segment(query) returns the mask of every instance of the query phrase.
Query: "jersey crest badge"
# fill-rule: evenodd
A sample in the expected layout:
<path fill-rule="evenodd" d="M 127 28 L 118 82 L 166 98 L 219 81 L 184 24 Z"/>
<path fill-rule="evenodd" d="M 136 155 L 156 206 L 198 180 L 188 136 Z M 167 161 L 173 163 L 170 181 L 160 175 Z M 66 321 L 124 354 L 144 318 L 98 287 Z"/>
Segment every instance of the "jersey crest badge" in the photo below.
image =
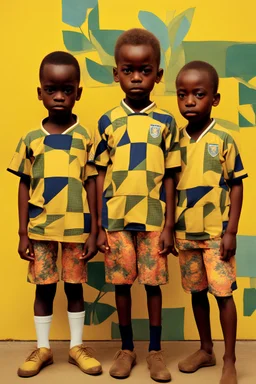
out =
<path fill-rule="evenodd" d="M 152 138 L 156 138 L 159 137 L 161 130 L 161 126 L 156 124 L 151 124 L 150 127 L 150 134 Z"/>
<path fill-rule="evenodd" d="M 211 156 L 212 157 L 216 157 L 219 153 L 219 145 L 217 144 L 208 144 L 208 152 Z"/>

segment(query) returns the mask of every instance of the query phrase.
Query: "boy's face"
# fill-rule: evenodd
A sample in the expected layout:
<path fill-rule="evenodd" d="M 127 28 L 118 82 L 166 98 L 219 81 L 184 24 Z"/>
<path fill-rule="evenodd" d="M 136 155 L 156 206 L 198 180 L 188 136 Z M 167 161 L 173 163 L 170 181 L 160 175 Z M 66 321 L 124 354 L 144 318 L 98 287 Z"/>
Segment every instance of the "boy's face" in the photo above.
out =
<path fill-rule="evenodd" d="M 178 102 L 179 109 L 182 116 L 186 118 L 190 122 L 198 122 L 205 119 L 205 118 L 210 117 L 212 106 L 218 106 L 220 99 L 220 94 L 214 93 L 214 89 L 211 77 L 205 70 L 200 71 L 196 69 L 189 69 L 181 72 L 177 79 L 176 83 Z"/>
<path fill-rule="evenodd" d="M 38 90 L 38 96 L 39 100 L 42 100 L 45 107 L 49 112 L 49 114 L 56 115 L 64 115 L 70 113 L 76 101 L 80 99 L 82 91 L 82 88 L 79 88 L 79 81 L 78 83 L 76 68 L 72 65 L 64 65 L 46 64 L 43 69 L 42 77 L 40 80 L 41 86 Z"/>
<path fill-rule="evenodd" d="M 163 74 L 163 70 L 158 68 L 158 67 L 153 48 L 149 45 L 130 45 L 126 44 L 122 45 L 118 53 L 117 68 L 114 68 L 114 78 L 115 82 L 119 82 L 122 89 L 125 93 L 127 98 L 138 101 L 149 97 L 150 93 L 154 87 L 155 83 L 159 83 Z"/>

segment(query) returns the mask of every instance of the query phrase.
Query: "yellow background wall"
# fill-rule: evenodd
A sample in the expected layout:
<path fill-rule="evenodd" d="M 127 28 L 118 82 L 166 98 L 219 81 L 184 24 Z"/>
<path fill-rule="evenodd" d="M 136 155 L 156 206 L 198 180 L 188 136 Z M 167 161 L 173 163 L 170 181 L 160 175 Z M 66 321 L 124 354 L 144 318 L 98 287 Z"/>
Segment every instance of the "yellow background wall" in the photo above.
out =
<path fill-rule="evenodd" d="M 67 50 L 63 44 L 62 29 L 70 29 L 62 23 L 61 0 L 27 1 L 10 0 L 2 2 L 0 7 L 1 65 L 1 148 L 0 152 L 1 182 L 0 192 L 1 209 L 0 234 L 1 238 L 0 321 L 0 339 L 35 339 L 33 320 L 33 309 L 34 287 L 26 282 L 27 263 L 19 259 L 17 251 L 18 238 L 17 203 L 17 195 L 18 179 L 5 171 L 16 147 L 17 142 L 23 133 L 36 127 L 45 115 L 45 111 L 41 103 L 37 100 L 36 91 L 38 84 L 38 68 L 43 57 L 48 53 L 55 50 Z M 101 29 L 127 29 L 133 27 L 142 27 L 137 17 L 140 10 L 151 11 L 165 21 L 167 11 L 176 10 L 177 14 L 192 6 L 196 8 L 192 25 L 184 41 L 223 41 L 256 42 L 255 18 L 256 4 L 251 1 L 234 1 L 231 6 L 229 1 L 217 0 L 211 2 L 203 0 L 188 0 L 178 1 L 160 0 L 156 2 L 152 0 L 131 0 L 125 3 L 119 0 L 99 0 Z M 256 209 L 254 204 L 255 198 L 256 176 L 255 161 L 251 159 L 255 153 L 256 133 L 255 127 L 240 129 L 240 140 L 244 164 L 250 176 L 245 182 L 245 198 L 240 227 L 240 235 L 256 236 Z M 90 128 L 94 128 L 100 115 L 120 102 L 123 94 L 118 87 L 84 87 L 83 95 L 75 110 L 82 123 Z M 170 285 L 163 287 L 163 307 L 168 308 L 185 307 L 184 339 L 197 339 L 198 335 L 195 327 L 190 304 L 190 296 L 183 293 L 180 284 L 180 274 L 177 260 L 170 255 Z M 230 78 L 220 80 L 220 91 L 222 100 L 217 112 L 219 118 L 227 119 L 234 123 L 238 124 L 238 80 Z M 245 317 L 243 313 L 243 300 L 244 288 L 250 288 L 250 277 L 238 277 L 239 290 L 235 294 L 238 311 L 238 339 L 256 339 L 255 313 Z M 69 339 L 69 334 L 66 310 L 66 301 L 63 291 L 63 284 L 59 283 L 57 295 L 54 306 L 54 317 L 50 337 L 54 339 Z M 111 322 L 117 322 L 116 312 L 103 323 L 99 325 L 85 326 L 84 337 L 88 339 L 111 339 Z M 133 288 L 133 318 L 147 318 L 146 303 L 144 289 L 136 284 Z M 172 111 L 180 125 L 185 123 L 179 115 L 175 97 L 158 95 L 154 97 L 160 107 Z M 217 339 L 222 338 L 215 301 L 211 296 L 213 337 Z M 98 293 L 93 288 L 85 286 L 85 299 L 92 302 Z M 114 293 L 108 293 L 101 301 L 114 306 Z M 83 57 L 77 57 L 82 64 Z M 97 260 L 103 259 L 98 255 Z"/>

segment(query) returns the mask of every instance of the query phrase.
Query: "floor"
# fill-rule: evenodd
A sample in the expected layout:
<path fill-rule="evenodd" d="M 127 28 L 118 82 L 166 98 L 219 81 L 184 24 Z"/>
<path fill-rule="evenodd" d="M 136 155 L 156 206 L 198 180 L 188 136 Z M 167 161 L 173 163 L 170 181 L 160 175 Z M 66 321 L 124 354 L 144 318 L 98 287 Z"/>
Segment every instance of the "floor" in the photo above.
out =
<path fill-rule="evenodd" d="M 26 379 L 20 378 L 16 375 L 17 367 L 32 350 L 35 346 L 35 342 L 0 342 L 0 382 L 4 384 L 18 384 L 26 382 L 30 384 L 72 383 L 79 384 L 99 384 L 118 383 L 118 380 L 110 377 L 108 373 L 111 364 L 112 358 L 118 349 L 120 344 L 116 342 L 90 342 L 86 344 L 97 351 L 97 358 L 102 362 L 104 373 L 100 376 L 94 377 L 86 375 L 80 371 L 77 367 L 72 365 L 67 362 L 68 349 L 69 345 L 68 342 L 52 342 L 51 344 L 54 356 L 54 364 L 43 369 L 38 376 Z M 217 358 L 217 365 L 214 367 L 204 368 L 193 374 L 184 374 L 179 372 L 177 366 L 178 361 L 194 351 L 198 348 L 198 342 L 162 342 L 162 348 L 164 349 L 167 364 L 172 374 L 172 382 L 176 384 L 196 383 L 219 384 L 222 366 L 223 342 L 215 342 L 215 351 Z M 256 342 L 252 341 L 237 342 L 237 368 L 239 376 L 239 384 L 255 384 L 256 380 L 255 366 L 256 362 Z M 155 383 L 150 379 L 145 359 L 147 352 L 147 343 L 143 342 L 136 342 L 135 346 L 138 359 L 137 364 L 134 368 L 130 377 L 125 380 L 125 384 L 144 384 Z"/>

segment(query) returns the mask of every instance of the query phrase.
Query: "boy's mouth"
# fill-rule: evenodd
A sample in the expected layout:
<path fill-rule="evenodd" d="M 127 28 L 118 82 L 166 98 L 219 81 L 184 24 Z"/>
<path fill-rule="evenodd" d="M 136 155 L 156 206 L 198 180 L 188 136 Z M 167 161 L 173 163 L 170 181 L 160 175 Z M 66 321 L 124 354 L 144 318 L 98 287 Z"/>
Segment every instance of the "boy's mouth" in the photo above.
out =
<path fill-rule="evenodd" d="M 197 113 L 199 112 L 195 111 L 187 110 L 189 111 L 185 111 L 184 114 L 184 115 L 189 117 L 196 116 L 199 114 Z"/>

